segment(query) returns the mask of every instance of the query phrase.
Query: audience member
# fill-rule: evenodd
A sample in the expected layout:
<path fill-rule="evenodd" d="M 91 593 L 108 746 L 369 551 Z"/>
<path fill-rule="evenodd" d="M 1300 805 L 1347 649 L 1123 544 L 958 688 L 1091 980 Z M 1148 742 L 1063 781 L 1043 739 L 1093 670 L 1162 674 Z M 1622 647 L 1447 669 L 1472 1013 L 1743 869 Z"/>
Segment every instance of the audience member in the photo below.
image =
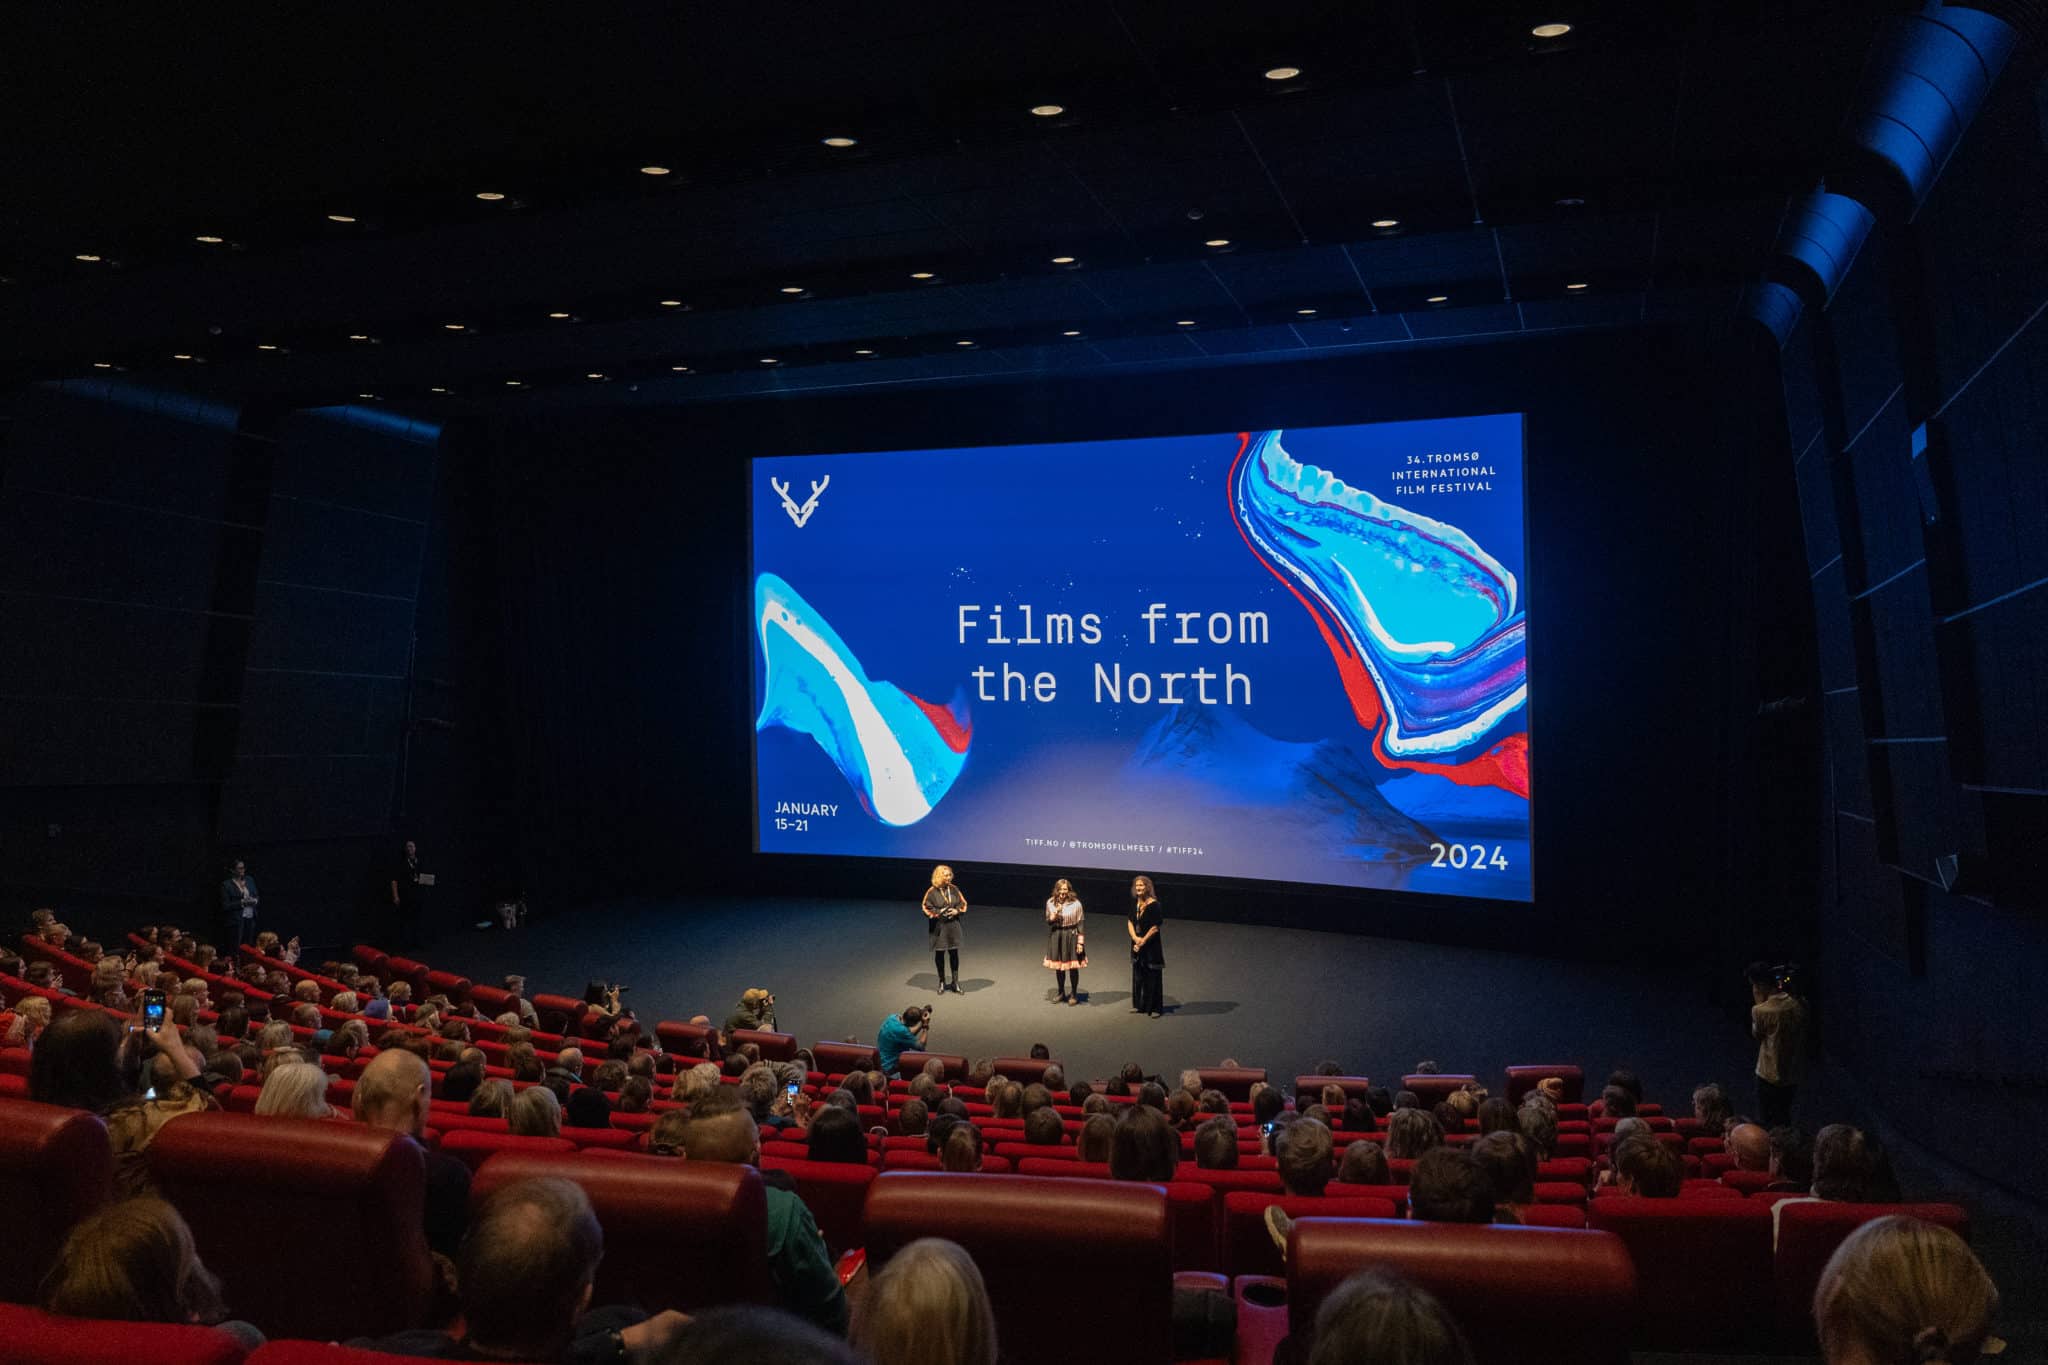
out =
<path fill-rule="evenodd" d="M 1923 1362 L 1966 1362 L 2004 1350 L 1988 1338 L 1999 1304 L 1999 1293 L 1978 1258 L 1955 1232 L 1911 1217 L 1889 1216 L 1863 1224 L 1846 1237 L 1823 1269 L 1811 1306 L 1826 1365 L 1919 1365 Z"/>
<path fill-rule="evenodd" d="M 1026 1115 L 1024 1129 L 1026 1144 L 1057 1147 L 1064 1140 L 1064 1124 L 1056 1110 L 1050 1106 L 1033 1109 Z"/>
<path fill-rule="evenodd" d="M 1491 1097 L 1479 1105 L 1475 1114 L 1478 1134 L 1484 1135 L 1500 1131 L 1519 1131 L 1517 1110 L 1502 1097 Z"/>
<path fill-rule="evenodd" d="M 1637 1105 L 1634 1095 L 1626 1088 L 1618 1085 L 1610 1084 L 1603 1091 L 1600 1103 L 1601 1113 L 1604 1117 L 1617 1119 L 1635 1116 Z"/>
<path fill-rule="evenodd" d="M 355 1120 L 371 1128 L 393 1132 L 421 1151 L 426 1177 L 424 1224 L 429 1248 L 452 1259 L 458 1251 L 466 1221 L 470 1174 L 463 1162 L 424 1146 L 420 1139 L 429 1118 L 432 1078 L 429 1068 L 414 1054 L 400 1049 L 381 1052 L 364 1068 L 350 1099 Z"/>
<path fill-rule="evenodd" d="M 686 1111 L 672 1110 L 661 1114 L 649 1131 L 646 1148 L 651 1154 L 663 1156 L 681 1156 L 685 1154 L 684 1137 L 690 1117 Z"/>
<path fill-rule="evenodd" d="M 31 995 L 20 999 L 14 1006 L 14 1017 L 2 1041 L 6 1047 L 33 1047 L 44 1030 L 50 1026 L 52 1015 L 52 1004 L 46 997 Z"/>
<path fill-rule="evenodd" d="M 1403 1089 L 1393 1096 L 1391 1112 L 1396 1112 L 1406 1109 L 1421 1109 L 1420 1097 L 1413 1091 Z"/>
<path fill-rule="evenodd" d="M 1160 1110 L 1142 1103 L 1128 1106 L 1115 1127 L 1109 1155 L 1110 1173 L 1113 1179 L 1164 1183 L 1173 1180 L 1180 1160 L 1180 1141 Z"/>
<path fill-rule="evenodd" d="M 1390 1167 L 1385 1153 L 1378 1141 L 1358 1140 L 1347 1144 L 1338 1166 L 1337 1181 L 1348 1184 L 1381 1185 L 1393 1183 Z"/>
<path fill-rule="evenodd" d="M 1254 1087 L 1251 1100 L 1253 1122 L 1259 1126 L 1274 1121 L 1285 1108 L 1284 1097 L 1277 1087 L 1268 1085 L 1263 1088 Z"/>
<path fill-rule="evenodd" d="M 617 1104 L 618 1113 L 645 1113 L 649 1111 L 652 1094 L 652 1086 L 648 1078 L 640 1076 L 628 1076 L 622 1084 Z"/>
<path fill-rule="evenodd" d="M 516 1092 L 511 1082 L 502 1078 L 488 1078 L 481 1082 L 469 1100 L 468 1113 L 475 1117 L 505 1118 Z"/>
<path fill-rule="evenodd" d="M 1481 1224 L 1496 1221 L 1497 1209 L 1493 1183 L 1470 1153 L 1456 1148 L 1438 1146 L 1423 1153 L 1415 1162 L 1409 1181 L 1409 1201 L 1412 1218 L 1422 1221 Z"/>
<path fill-rule="evenodd" d="M 1471 1155 L 1488 1177 L 1493 1189 L 1495 1204 L 1517 1207 L 1535 1202 L 1534 1184 L 1538 1173 L 1539 1161 L 1534 1144 L 1518 1131 L 1499 1129 L 1483 1135 L 1470 1148 Z"/>
<path fill-rule="evenodd" d="M 1728 1130 L 1725 1140 L 1726 1151 L 1733 1157 L 1736 1169 L 1754 1172 L 1769 1171 L 1772 1149 L 1769 1135 L 1765 1129 L 1755 1123 L 1739 1123 Z"/>
<path fill-rule="evenodd" d="M 942 1239 L 924 1237 L 899 1250 L 873 1278 L 852 1338 L 873 1361 L 896 1365 L 996 1365 L 998 1357 L 995 1322 L 983 1278 L 971 1257 L 958 1245 Z"/>
<path fill-rule="evenodd" d="M 638 1309 L 623 1307 L 589 1308 L 595 1276 L 603 1251 L 603 1232 L 584 1192 L 569 1180 L 550 1178 L 518 1181 L 494 1191 L 484 1202 L 460 1247 L 456 1274 L 465 1334 L 460 1340 L 434 1329 L 414 1329 L 380 1339 L 356 1338 L 348 1346 L 405 1356 L 467 1360 L 499 1359 L 584 1365 L 605 1360 L 648 1359 L 671 1340 L 688 1319 L 673 1309 L 650 1319 Z"/>
<path fill-rule="evenodd" d="M 942 1170 L 955 1173 L 976 1173 L 982 1168 L 983 1146 L 980 1130 L 970 1122 L 961 1121 L 951 1125 L 939 1146 L 938 1153 Z"/>
<path fill-rule="evenodd" d="M 1106 1163 L 1110 1160 L 1117 1126 L 1116 1119 L 1106 1112 L 1091 1114 L 1083 1123 L 1076 1140 L 1076 1158 L 1083 1162 Z M 1107 1102 L 1101 1095 L 1096 1097 Z"/>
<path fill-rule="evenodd" d="M 334 1111 L 325 1098 L 328 1081 L 324 1068 L 302 1061 L 278 1067 L 265 1080 L 253 1111 L 260 1116 L 312 1119 L 326 1119 L 334 1116 Z"/>
<path fill-rule="evenodd" d="M 125 1035 L 118 1021 L 106 1012 L 81 1010 L 59 1017 L 41 1034 L 31 1058 L 28 1087 L 30 1100 L 97 1113 L 104 1118 L 114 1161 L 115 1190 L 121 1195 L 133 1195 L 151 1188 L 142 1154 L 164 1124 L 184 1115 L 218 1107 L 211 1094 L 189 1083 L 202 1072 L 199 1063 L 184 1045 L 176 1025 L 166 1018 L 149 1031 Z M 144 1099 L 137 1079 L 146 1047 L 156 1051 L 150 1074 L 157 1094 Z"/>
<path fill-rule="evenodd" d="M 812 1161 L 865 1165 L 868 1157 L 868 1146 L 858 1118 L 835 1106 L 826 1106 L 819 1111 L 806 1130 L 807 1156 Z"/>
<path fill-rule="evenodd" d="M 1679 1154 L 1651 1133 L 1633 1133 L 1614 1148 L 1612 1160 L 1616 1183 L 1622 1194 L 1645 1198 L 1676 1198 L 1682 1190 L 1684 1175 L 1683 1163 Z"/>
<path fill-rule="evenodd" d="M 794 1193 L 771 1186 L 765 1186 L 767 1210 L 767 1248 L 771 1271 L 782 1306 L 824 1329 L 843 1336 L 847 1322 L 847 1301 L 811 1212 Z M 694 1106 L 683 1132 L 683 1144 L 689 1160 L 758 1165 L 760 1142 L 754 1119 L 736 1099 L 715 1092 Z"/>
<path fill-rule="evenodd" d="M 736 1007 L 724 1021 L 724 1030 L 728 1035 L 737 1030 L 763 1031 L 772 1032 L 776 1030 L 776 1018 L 774 1010 L 775 997 L 764 988 L 755 987 L 744 990 Z"/>
<path fill-rule="evenodd" d="M 1307 1365 L 1473 1365 L 1474 1357 L 1458 1325 L 1434 1296 L 1388 1273 L 1367 1271 L 1352 1275 L 1327 1297 L 1316 1314 L 1309 1348 L 1304 1358 Z"/>
<path fill-rule="evenodd" d="M 505 1117 L 509 1133 L 515 1136 L 534 1137 L 560 1137 L 561 1105 L 554 1092 L 543 1085 L 531 1085 L 516 1092 L 506 1108 Z"/>
<path fill-rule="evenodd" d="M 1335 1167 L 1332 1134 L 1324 1124 L 1313 1119 L 1305 1118 L 1280 1130 L 1276 1135 L 1274 1152 L 1284 1193 L 1297 1196 L 1320 1196 L 1333 1176 Z"/>
<path fill-rule="evenodd" d="M 1032 1044 L 1028 1053 L 1028 1059 L 1035 1061 L 1049 1061 L 1051 1057 L 1049 1046 L 1041 1042 Z"/>
<path fill-rule="evenodd" d="M 1198 1094 L 1197 1105 L 1198 1111 L 1205 1115 L 1228 1115 L 1230 1111 L 1228 1099 L 1221 1091 L 1212 1088 L 1203 1090 Z"/>
<path fill-rule="evenodd" d="M 1198 1169 L 1215 1170 L 1237 1169 L 1239 1162 L 1237 1131 L 1230 1119 L 1224 1116 L 1211 1116 L 1197 1127 L 1194 1146 Z"/>
<path fill-rule="evenodd" d="M 924 1134 L 929 1121 L 930 1109 L 924 1101 L 913 1097 L 905 1101 L 897 1110 L 897 1123 L 902 1134 L 906 1136 L 920 1136 Z M 814 1118 L 813 1127 L 817 1124 Z"/>
<path fill-rule="evenodd" d="M 1390 1159 L 1417 1159 L 1428 1151 L 1442 1146 L 1444 1136 L 1436 1119 L 1420 1108 L 1397 1108 L 1389 1118 L 1386 1154 Z"/>
<path fill-rule="evenodd" d="M 137 1322 L 213 1325 L 228 1333 L 246 1351 L 264 1344 L 263 1334 L 246 1322 L 228 1321 L 218 1280 L 199 1259 L 189 1227 L 174 1207 L 160 1198 L 144 1196 L 115 1202 L 84 1218 L 72 1228 L 41 1287 L 41 1303 L 45 1311 L 67 1317 Z"/>
<path fill-rule="evenodd" d="M 1819 1199 L 1842 1202 L 1897 1202 L 1901 1196 L 1886 1152 L 1876 1139 L 1849 1124 L 1832 1124 L 1822 1128 L 1815 1137 L 1812 1154 L 1813 1175 L 1811 1193 Z"/>
<path fill-rule="evenodd" d="M 579 1129 L 610 1129 L 612 1106 L 603 1092 L 592 1087 L 582 1086 L 573 1091 L 564 1110 L 562 1122 L 564 1127 Z"/>
<path fill-rule="evenodd" d="M 1393 1099 L 1385 1086 L 1368 1086 L 1366 1093 L 1367 1102 L 1376 1118 L 1382 1119 L 1391 1113 L 1394 1107 Z"/>
<path fill-rule="evenodd" d="M 1712 1082 L 1699 1085 L 1692 1094 L 1693 1117 L 1701 1124 L 1704 1136 L 1724 1137 L 1733 1117 L 1732 1105 L 1725 1088 Z"/>
<path fill-rule="evenodd" d="M 1804 1130 L 1792 1125 L 1784 1125 L 1770 1130 L 1769 1135 L 1771 1151 L 1769 1169 L 1774 1178 L 1768 1189 L 1809 1191 L 1813 1178 L 1812 1142 Z"/>

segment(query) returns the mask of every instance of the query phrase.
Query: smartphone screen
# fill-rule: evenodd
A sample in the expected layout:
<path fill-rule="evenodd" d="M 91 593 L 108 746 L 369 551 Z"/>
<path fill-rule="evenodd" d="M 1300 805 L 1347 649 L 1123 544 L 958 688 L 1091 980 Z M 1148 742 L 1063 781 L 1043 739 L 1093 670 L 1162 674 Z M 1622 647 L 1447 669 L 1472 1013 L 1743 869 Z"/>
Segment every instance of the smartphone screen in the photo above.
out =
<path fill-rule="evenodd" d="M 1276 1126 L 1274 1122 L 1269 1121 L 1261 1124 L 1261 1130 L 1265 1136 L 1270 1137 L 1274 1131 Z"/>
<path fill-rule="evenodd" d="M 162 1024 L 166 1011 L 166 993 L 160 990 L 151 989 L 143 992 L 143 1008 L 142 1015 L 144 1028 L 153 1030 Z"/>
<path fill-rule="evenodd" d="M 788 1096 L 794 1097 L 800 1093 L 800 1085 L 796 1083 L 790 1083 L 786 1088 Z"/>

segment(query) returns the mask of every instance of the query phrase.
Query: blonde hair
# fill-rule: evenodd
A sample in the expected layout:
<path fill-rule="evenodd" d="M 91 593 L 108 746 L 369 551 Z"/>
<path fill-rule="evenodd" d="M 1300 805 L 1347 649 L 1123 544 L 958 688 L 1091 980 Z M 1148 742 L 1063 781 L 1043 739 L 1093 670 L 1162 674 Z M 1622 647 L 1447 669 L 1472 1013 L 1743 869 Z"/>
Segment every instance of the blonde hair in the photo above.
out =
<path fill-rule="evenodd" d="M 922 1238 L 903 1248 L 876 1274 L 855 1325 L 853 1340 L 870 1358 L 896 1365 L 995 1365 L 997 1357 L 996 1327 L 983 1277 L 967 1252 L 955 1243 L 939 1238 Z"/>
<path fill-rule="evenodd" d="M 302 1060 L 277 1066 L 265 1079 L 255 1107 L 256 1115 L 315 1119 L 334 1117 L 334 1111 L 325 1098 L 328 1081 L 324 1068 Z"/>
<path fill-rule="evenodd" d="M 13 1007 L 15 1016 L 6 1035 L 6 1044 L 16 1045 L 28 1039 L 30 1027 L 39 1032 L 50 1025 L 52 1014 L 51 1002 L 45 997 L 30 995 L 18 1000 Z"/>
<path fill-rule="evenodd" d="M 940 864 L 935 866 L 931 874 L 931 885 L 935 887 L 939 885 L 939 872 L 949 872 L 953 870 L 949 865 Z"/>
<path fill-rule="evenodd" d="M 1812 1309 L 1826 1361 L 1846 1361 L 1857 1347 L 1872 1365 L 1920 1365 L 1924 1362 L 1963 1362 L 1976 1360 L 1999 1304 L 1998 1291 L 1976 1256 L 1955 1232 L 1918 1219 L 1893 1215 L 1861 1225 L 1843 1241 L 1822 1271 Z"/>
<path fill-rule="evenodd" d="M 537 1137 L 559 1137 L 561 1124 L 559 1099 L 545 1085 L 533 1084 L 517 1092 L 506 1108 L 505 1117 L 511 1135 Z"/>

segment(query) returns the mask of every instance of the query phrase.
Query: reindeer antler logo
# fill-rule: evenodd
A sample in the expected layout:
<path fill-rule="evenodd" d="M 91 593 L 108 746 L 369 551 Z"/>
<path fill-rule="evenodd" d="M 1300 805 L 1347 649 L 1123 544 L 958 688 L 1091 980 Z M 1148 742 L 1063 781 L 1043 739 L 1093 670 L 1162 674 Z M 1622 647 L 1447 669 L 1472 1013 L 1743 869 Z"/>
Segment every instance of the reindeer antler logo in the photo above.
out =
<path fill-rule="evenodd" d="M 784 508 L 796 527 L 802 528 L 815 510 L 822 494 L 829 483 L 831 476 L 827 475 L 822 479 L 812 480 L 810 496 L 801 506 L 791 497 L 788 483 L 771 478 L 771 486 L 781 499 Z"/>

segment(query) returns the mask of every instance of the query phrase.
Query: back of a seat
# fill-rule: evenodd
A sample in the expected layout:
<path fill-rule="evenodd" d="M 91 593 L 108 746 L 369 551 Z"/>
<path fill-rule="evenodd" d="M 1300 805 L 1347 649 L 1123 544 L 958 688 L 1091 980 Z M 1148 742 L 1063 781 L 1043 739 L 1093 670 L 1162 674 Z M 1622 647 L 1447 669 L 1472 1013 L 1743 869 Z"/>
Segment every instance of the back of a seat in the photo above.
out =
<path fill-rule="evenodd" d="M 415 1004 L 423 1004 L 427 996 L 432 993 L 428 988 L 429 967 L 426 963 L 403 957 L 393 956 L 387 958 L 385 966 L 392 980 L 403 980 L 411 985 Z"/>
<path fill-rule="evenodd" d="M 1543 1228 L 1376 1220 L 1340 1220 L 1309 1217 L 1294 1222 L 1287 1255 L 1289 1315 L 1292 1332 L 1306 1341 L 1321 1303 L 1350 1275 L 1364 1269 L 1388 1269 L 1436 1296 L 1465 1331 L 1479 1365 L 1624 1365 L 1629 1360 L 1628 1335 L 1637 1299 L 1637 1281 L 1626 1246 L 1611 1233 Z"/>
<path fill-rule="evenodd" d="M 878 1171 L 870 1164 L 812 1161 L 806 1158 L 770 1158 L 763 1156 L 762 1169 L 787 1171 L 795 1180 L 798 1194 L 812 1214 L 834 1258 L 847 1250 L 861 1245 L 863 1215 L 867 1193 Z"/>
<path fill-rule="evenodd" d="M 1431 1108 L 1476 1080 L 1472 1074 L 1413 1074 L 1402 1077 L 1401 1088 L 1416 1094 L 1425 1109 Z"/>
<path fill-rule="evenodd" d="M 1771 1216 L 1769 1208 L 1745 1199 L 1662 1199 L 1606 1197 L 1589 1202 L 1588 1225 L 1617 1234 L 1628 1247 L 1637 1270 L 1641 1301 L 1635 1342 L 1642 1348 L 1709 1349 L 1755 1344 L 1761 1326 L 1767 1335 L 1772 1288 Z"/>
<path fill-rule="evenodd" d="M 388 954 L 382 950 L 368 944 L 355 944 L 351 950 L 351 957 L 361 969 L 378 977 L 380 981 L 389 980 Z"/>
<path fill-rule="evenodd" d="M 1247 1068 L 1243 1067 L 1225 1068 L 1218 1067 L 1199 1069 L 1202 1088 L 1219 1090 L 1229 1101 L 1249 1101 L 1252 1085 L 1268 1080 L 1266 1068 Z"/>
<path fill-rule="evenodd" d="M 0 1301 L 35 1302 L 38 1283 L 54 1262 L 66 1235 L 77 1221 L 98 1209 L 110 1196 L 112 1164 L 104 1122 L 89 1113 L 22 1100 L 0 1101 L 0 1207 L 9 1211 L 7 1236 L 0 1237 Z"/>
<path fill-rule="evenodd" d="M 992 1064 L 996 1074 L 1025 1085 L 1043 1082 L 1045 1071 L 1050 1067 L 1061 1065 L 1055 1060 L 1005 1057 L 995 1059 Z"/>
<path fill-rule="evenodd" d="M 1513 1065 L 1505 1069 L 1506 1097 L 1511 1104 L 1519 1105 L 1523 1097 L 1536 1088 L 1543 1079 L 1555 1077 L 1563 1081 L 1563 1092 L 1556 1097 L 1560 1103 L 1578 1103 L 1582 1101 L 1584 1090 L 1584 1073 L 1582 1067 L 1574 1064 L 1551 1065 Z"/>
<path fill-rule="evenodd" d="M 1121 1182 L 1010 1176 L 968 1176 L 939 1173 L 884 1172 L 870 1188 L 865 1218 L 868 1256 L 877 1267 L 910 1242 L 929 1235 L 953 1240 L 969 1252 L 987 1284 L 1005 1357 L 1020 1361 L 1060 1361 L 1072 1365 L 1162 1365 L 1171 1358 L 1172 1242 L 1166 1192 L 1159 1186 Z M 1076 1331 L 1076 1323 L 1115 1323 L 1114 1331 Z"/>
<path fill-rule="evenodd" d="M 1814 1200 L 1777 1204 L 1761 1198 L 1744 1202 L 1776 1209 L 1777 1227 L 1774 1278 L 1779 1328 L 1784 1341 L 1804 1346 L 1812 1340 L 1812 1301 L 1826 1263 L 1849 1234 L 1866 1222 L 1893 1215 L 1909 1216 L 1944 1227 L 1968 1240 L 1970 1232 L 1968 1211 L 1951 1203 L 1866 1204 Z"/>
<path fill-rule="evenodd" d="M 1354 1098 L 1362 1100 L 1367 1098 L 1370 1085 L 1370 1077 L 1345 1075 L 1302 1075 L 1294 1078 L 1294 1091 L 1297 1109 L 1304 1109 L 1312 1104 L 1321 1102 L 1321 1091 L 1325 1086 L 1336 1085 L 1344 1091 L 1346 1100 Z"/>
<path fill-rule="evenodd" d="M 244 1347 L 226 1333 L 210 1327 L 69 1318 L 48 1314 L 32 1307 L 0 1303 L 0 1365 L 102 1365 L 118 1361 L 141 1365 L 240 1365 L 247 1357 Z"/>
<path fill-rule="evenodd" d="M 545 1031 L 560 1035 L 574 1033 L 577 1025 L 588 1010 L 588 1003 L 576 997 L 546 993 L 536 993 L 530 997 Z M 664 1036 L 663 1040 L 665 1047 L 668 1041 Z"/>
<path fill-rule="evenodd" d="M 355 1124 L 202 1112 L 165 1123 L 147 1149 L 147 1164 L 164 1197 L 177 1207 L 191 1228 L 201 1260 L 223 1280 L 225 1301 L 269 1335 L 328 1339 L 385 1333 L 417 1325 L 428 1305 L 434 1275 L 423 1232 L 425 1188 L 424 1155 L 419 1145 L 396 1134 Z M 377 1255 L 324 1257 L 318 1292 L 309 1292 L 305 1260 L 283 1249 L 304 1245 L 311 1229 L 325 1246 L 377 1248 Z"/>
<path fill-rule="evenodd" d="M 540 1177 L 569 1178 L 584 1189 L 605 1232 L 605 1255 L 594 1286 L 593 1303 L 633 1303 L 651 1312 L 671 1308 L 694 1312 L 724 1303 L 773 1302 L 774 1286 L 768 1270 L 766 1193 L 759 1172 L 746 1165 L 624 1154 L 554 1156 L 502 1153 L 483 1163 L 471 1185 L 472 1215 L 492 1192 L 518 1180 Z"/>
<path fill-rule="evenodd" d="M 1205 1184 L 1218 1191 L 1220 1195 L 1239 1192 L 1279 1195 L 1283 1190 L 1277 1170 L 1228 1169 L 1208 1170 L 1199 1168 L 1188 1162 L 1182 1162 L 1174 1179 Z"/>
<path fill-rule="evenodd" d="M 795 1060 L 799 1045 L 796 1037 L 792 1034 L 762 1030 L 738 1029 L 730 1034 L 730 1043 L 735 1050 L 745 1044 L 751 1043 L 759 1047 L 761 1059 L 768 1062 L 787 1062 Z"/>
<path fill-rule="evenodd" d="M 442 1152 L 458 1159 L 475 1171 L 492 1157 L 501 1154 L 541 1155 L 574 1153 L 577 1144 L 567 1138 L 516 1136 L 509 1133 L 457 1128 L 444 1131 L 440 1147 Z"/>
<path fill-rule="evenodd" d="M 348 1347 L 332 1343 L 301 1341 L 276 1341 L 267 1343 L 247 1358 L 250 1365 L 404 1365 L 419 1358 Z"/>
<path fill-rule="evenodd" d="M 879 1070 L 879 1051 L 873 1046 L 869 1045 L 829 1042 L 820 1042 L 812 1050 L 817 1069 L 829 1075 L 844 1075 L 857 1071 Z"/>
<path fill-rule="evenodd" d="M 1267 1208 L 1278 1205 L 1290 1218 L 1313 1217 L 1353 1219 L 1395 1219 L 1400 1213 L 1394 1201 L 1378 1198 L 1278 1195 L 1236 1192 L 1222 1196 L 1224 1271 L 1225 1275 L 1280 1275 L 1286 1271 L 1280 1248 L 1273 1240 L 1264 1221 Z"/>
<path fill-rule="evenodd" d="M 964 1056 L 916 1051 L 905 1051 L 899 1055 L 898 1070 L 903 1077 L 914 1078 L 929 1060 L 936 1058 L 945 1066 L 945 1082 L 952 1084 L 964 1081 L 968 1074 L 967 1060 Z"/>

